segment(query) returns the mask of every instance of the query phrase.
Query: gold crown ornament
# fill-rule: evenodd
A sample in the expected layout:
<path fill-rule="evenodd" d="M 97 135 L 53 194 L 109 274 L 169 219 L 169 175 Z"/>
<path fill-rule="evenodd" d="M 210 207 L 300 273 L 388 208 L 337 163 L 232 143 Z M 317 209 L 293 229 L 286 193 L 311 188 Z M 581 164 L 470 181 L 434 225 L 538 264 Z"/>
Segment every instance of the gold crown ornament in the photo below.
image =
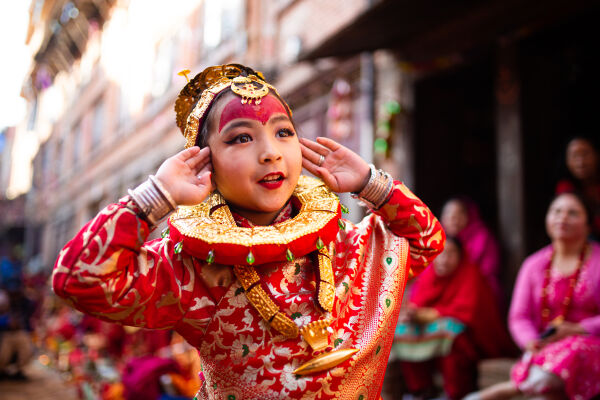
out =
<path fill-rule="evenodd" d="M 206 68 L 187 83 L 180 93 L 175 103 L 176 122 L 186 139 L 186 148 L 197 145 L 198 133 L 204 123 L 205 118 L 217 95 L 228 89 L 240 97 L 242 104 L 250 103 L 260 104 L 262 98 L 271 92 L 280 99 L 290 116 L 292 115 L 290 108 L 281 98 L 275 88 L 266 82 L 262 73 L 240 64 L 226 64 Z M 187 76 L 188 70 L 184 70 L 179 74 Z"/>

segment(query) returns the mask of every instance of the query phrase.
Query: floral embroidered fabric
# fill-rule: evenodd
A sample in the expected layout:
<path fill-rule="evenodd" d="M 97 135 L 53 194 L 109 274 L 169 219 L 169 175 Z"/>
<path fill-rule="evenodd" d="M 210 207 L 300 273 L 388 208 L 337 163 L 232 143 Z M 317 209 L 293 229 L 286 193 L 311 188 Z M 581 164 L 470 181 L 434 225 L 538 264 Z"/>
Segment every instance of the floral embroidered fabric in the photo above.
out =
<path fill-rule="evenodd" d="M 401 183 L 397 182 L 390 199 L 385 205 L 356 225 L 347 222 L 330 246 L 333 262 L 336 298 L 332 312 L 333 344 L 337 349 L 354 347 L 361 350 L 353 357 L 333 369 L 308 376 L 298 377 L 292 373 L 298 366 L 312 358 L 310 348 L 301 338 L 287 339 L 268 326 L 251 306 L 228 265 L 210 264 L 182 253 L 174 254 L 175 243 L 168 237 L 144 243 L 149 227 L 130 207 L 127 198 L 106 208 L 83 228 L 61 252 L 54 271 L 53 282 L 55 292 L 81 310 L 109 321 L 149 328 L 175 329 L 199 350 L 206 379 L 200 398 L 253 399 L 311 398 L 328 399 L 378 399 L 406 279 L 424 269 L 443 248 L 444 234 L 438 222 L 426 206 Z M 314 302 L 315 282 L 313 259 L 309 255 L 287 262 L 276 262 L 254 266 L 269 289 L 276 304 L 300 326 L 323 316 Z"/>

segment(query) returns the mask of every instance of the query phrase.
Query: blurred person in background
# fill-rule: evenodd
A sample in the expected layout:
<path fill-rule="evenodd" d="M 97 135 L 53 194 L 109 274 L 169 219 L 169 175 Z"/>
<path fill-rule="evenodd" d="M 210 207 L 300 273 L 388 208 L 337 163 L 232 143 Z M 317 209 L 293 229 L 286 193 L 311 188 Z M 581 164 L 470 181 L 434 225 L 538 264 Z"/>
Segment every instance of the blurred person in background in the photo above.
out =
<path fill-rule="evenodd" d="M 453 236 L 459 239 L 464 248 L 465 257 L 473 264 L 478 266 L 494 293 L 498 306 L 502 305 L 504 300 L 499 277 L 500 269 L 500 253 L 497 241 L 480 216 L 479 209 L 476 203 L 467 197 L 462 196 L 449 199 L 443 206 L 440 222 L 448 236 Z"/>
<path fill-rule="evenodd" d="M 600 154 L 592 139 L 581 136 L 572 138 L 569 142 L 566 149 L 565 160 L 566 171 L 563 178 L 556 184 L 555 193 L 558 194 L 575 191 L 580 192 L 592 209 L 592 215 L 593 219 L 592 223 L 591 236 L 596 241 L 600 240 L 600 158 Z"/>
<path fill-rule="evenodd" d="M 402 372 L 408 391 L 418 398 L 432 398 L 438 396 L 433 386 L 433 375 L 437 367 L 442 372 L 444 391 L 449 399 L 460 399 L 477 387 L 477 362 L 484 358 L 510 355 L 515 352 L 515 347 L 510 338 L 497 308 L 495 299 L 486 280 L 481 273 L 478 267 L 465 258 L 461 245 L 458 239 L 448 235 L 444 251 L 434 260 L 433 267 L 427 269 L 419 276 L 412 289 L 410 301 L 402 313 L 397 327 L 393 350 L 395 358 L 402 360 L 400 364 Z"/>
<path fill-rule="evenodd" d="M 553 200 L 546 215 L 546 231 L 551 240 L 551 244 L 534 253 L 525 260 L 518 275 L 509 312 L 509 326 L 511 334 L 524 353 L 521 359 L 512 369 L 510 381 L 501 383 L 468 396 L 469 400 L 480 399 L 487 400 L 509 398 L 518 394 L 538 398 L 565 398 L 581 400 L 591 399 L 600 394 L 600 245 L 587 239 L 592 225 L 591 212 L 580 195 L 572 193 L 562 193 Z"/>
<path fill-rule="evenodd" d="M 35 303 L 27 297 L 21 261 L 21 249 L 19 245 L 13 245 L 9 257 L 3 257 L 0 261 L 0 289 L 3 293 L 2 316 L 0 323 L 0 373 L 2 377 L 13 379 L 26 379 L 24 369 L 33 356 L 34 348 L 31 336 L 32 327 L 31 318 L 35 311 Z"/>

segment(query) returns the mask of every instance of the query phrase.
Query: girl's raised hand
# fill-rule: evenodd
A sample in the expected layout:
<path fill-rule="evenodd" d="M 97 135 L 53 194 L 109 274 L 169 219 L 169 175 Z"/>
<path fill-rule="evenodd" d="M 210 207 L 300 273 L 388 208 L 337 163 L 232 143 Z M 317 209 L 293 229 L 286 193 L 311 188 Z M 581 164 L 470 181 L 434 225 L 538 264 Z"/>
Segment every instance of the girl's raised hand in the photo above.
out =
<path fill-rule="evenodd" d="M 360 156 L 349 149 L 328 138 L 318 137 L 315 142 L 304 138 L 300 139 L 303 159 L 302 164 L 305 169 L 322 179 L 330 189 L 336 192 L 360 192 L 366 184 L 370 176 L 370 167 Z"/>
<path fill-rule="evenodd" d="M 210 150 L 208 147 L 201 149 L 196 146 L 180 152 L 164 161 L 157 171 L 156 176 L 165 187 L 166 190 L 170 193 L 177 205 L 194 205 L 202 202 L 215 189 L 211 180 L 212 163 L 211 165 Z"/>

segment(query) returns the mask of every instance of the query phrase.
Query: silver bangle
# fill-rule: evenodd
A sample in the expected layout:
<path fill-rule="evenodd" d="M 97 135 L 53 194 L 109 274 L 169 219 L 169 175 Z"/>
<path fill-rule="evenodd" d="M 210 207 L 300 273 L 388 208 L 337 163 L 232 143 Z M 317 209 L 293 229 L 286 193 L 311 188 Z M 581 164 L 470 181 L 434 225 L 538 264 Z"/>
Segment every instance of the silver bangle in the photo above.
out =
<path fill-rule="evenodd" d="M 144 217 L 153 225 L 157 225 L 157 223 L 177 207 L 172 197 L 165 189 L 155 177 L 151 175 L 148 179 L 133 190 L 129 189 L 128 192 L 131 197 L 142 211 Z"/>
<path fill-rule="evenodd" d="M 173 210 L 177 208 L 177 204 L 176 203 L 171 195 L 160 181 L 160 180 L 153 175 L 149 175 L 149 178 L 152 182 L 157 188 L 159 192 L 170 205 L 171 206 Z"/>
<path fill-rule="evenodd" d="M 378 209 L 384 204 L 393 188 L 393 179 L 388 173 L 380 169 L 376 169 L 373 164 L 369 164 L 370 168 L 370 174 L 369 181 L 361 191 L 353 196 L 358 198 L 364 202 L 370 207 L 374 209 Z"/>

